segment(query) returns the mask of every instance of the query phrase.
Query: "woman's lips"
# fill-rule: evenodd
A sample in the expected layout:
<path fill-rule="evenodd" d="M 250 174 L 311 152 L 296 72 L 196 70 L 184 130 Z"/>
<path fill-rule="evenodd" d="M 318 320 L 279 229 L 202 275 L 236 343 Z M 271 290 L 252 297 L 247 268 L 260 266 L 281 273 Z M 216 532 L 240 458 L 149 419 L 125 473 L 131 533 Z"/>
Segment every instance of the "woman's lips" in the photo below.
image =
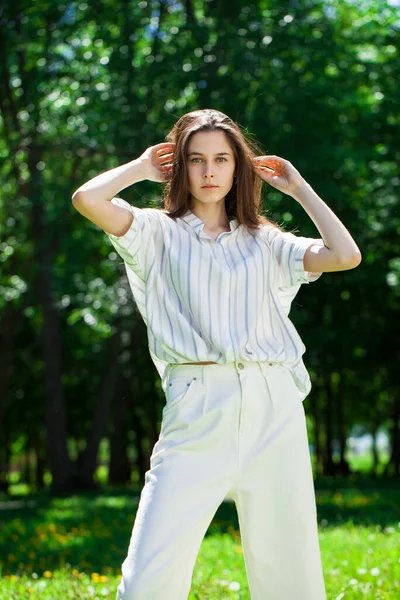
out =
<path fill-rule="evenodd" d="M 203 189 L 215 189 L 219 186 L 202 186 Z"/>

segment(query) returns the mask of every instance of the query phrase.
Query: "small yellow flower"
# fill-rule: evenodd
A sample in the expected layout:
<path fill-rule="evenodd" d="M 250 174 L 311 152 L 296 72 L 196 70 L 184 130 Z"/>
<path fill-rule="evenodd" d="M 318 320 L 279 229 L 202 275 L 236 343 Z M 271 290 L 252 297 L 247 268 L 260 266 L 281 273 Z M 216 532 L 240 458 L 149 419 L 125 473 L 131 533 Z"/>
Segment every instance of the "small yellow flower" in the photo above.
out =
<path fill-rule="evenodd" d="M 50 578 L 52 577 L 52 572 L 47 570 L 45 571 L 44 571 L 43 575 L 45 576 L 43 577 Z"/>
<path fill-rule="evenodd" d="M 73 569 L 72 572 L 73 575 L 75 576 L 79 576 L 79 571 L 77 569 Z"/>
<path fill-rule="evenodd" d="M 99 578 L 99 581 L 102 582 L 106 582 L 107 580 L 107 576 L 103 575 L 102 574 Z"/>
<path fill-rule="evenodd" d="M 97 573 L 92 573 L 91 575 L 91 579 L 94 581 L 98 581 L 99 579 L 99 574 Z"/>

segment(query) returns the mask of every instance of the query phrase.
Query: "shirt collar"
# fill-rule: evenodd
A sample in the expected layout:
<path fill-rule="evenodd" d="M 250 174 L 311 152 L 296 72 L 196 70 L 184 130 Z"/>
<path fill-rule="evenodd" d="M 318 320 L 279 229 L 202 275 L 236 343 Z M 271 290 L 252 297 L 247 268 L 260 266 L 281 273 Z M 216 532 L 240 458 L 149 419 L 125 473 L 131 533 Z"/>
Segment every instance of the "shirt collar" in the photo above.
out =
<path fill-rule="evenodd" d="M 202 230 L 204 226 L 204 222 L 198 217 L 189 209 L 181 218 L 187 223 L 198 233 Z M 238 219 L 234 218 L 229 221 L 230 230 L 233 231 L 239 226 Z"/>

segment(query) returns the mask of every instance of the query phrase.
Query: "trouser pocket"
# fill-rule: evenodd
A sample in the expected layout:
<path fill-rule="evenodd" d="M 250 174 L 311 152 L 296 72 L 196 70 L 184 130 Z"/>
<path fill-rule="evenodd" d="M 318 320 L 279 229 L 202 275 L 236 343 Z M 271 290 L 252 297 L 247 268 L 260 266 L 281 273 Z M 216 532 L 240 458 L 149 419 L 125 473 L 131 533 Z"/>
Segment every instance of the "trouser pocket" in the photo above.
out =
<path fill-rule="evenodd" d="M 167 381 L 165 394 L 166 398 L 166 403 L 163 410 L 163 417 L 187 403 L 194 394 L 201 384 L 202 380 L 201 376 L 191 374 L 187 374 L 179 372 L 171 371 Z"/>
<path fill-rule="evenodd" d="M 284 407 L 293 408 L 302 404 L 299 390 L 293 375 L 291 371 L 287 365 L 279 363 L 270 364 L 265 361 L 260 363 L 262 373 L 266 383 L 271 399 L 275 411 L 284 409 Z"/>

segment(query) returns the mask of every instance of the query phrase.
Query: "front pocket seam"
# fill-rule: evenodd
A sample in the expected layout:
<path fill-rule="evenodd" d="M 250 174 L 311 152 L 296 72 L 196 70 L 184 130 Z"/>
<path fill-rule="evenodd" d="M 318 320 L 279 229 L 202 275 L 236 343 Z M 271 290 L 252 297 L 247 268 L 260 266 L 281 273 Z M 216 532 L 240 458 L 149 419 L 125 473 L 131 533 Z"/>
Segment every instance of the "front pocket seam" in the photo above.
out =
<path fill-rule="evenodd" d="M 293 386 L 294 391 L 296 391 L 298 395 L 299 394 L 299 390 L 296 381 L 292 372 L 287 365 L 281 365 L 281 367 L 285 370 L 287 374 L 290 379 L 290 385 Z M 292 396 L 295 398 L 296 398 L 296 405 L 297 403 L 297 399 L 295 395 Z"/>
<path fill-rule="evenodd" d="M 181 378 L 186 382 L 187 388 L 183 395 L 179 395 L 177 400 L 175 399 L 168 402 L 168 398 L 165 404 L 163 410 L 163 417 L 173 409 L 181 404 L 187 397 L 190 391 L 194 389 L 199 382 L 199 378 L 192 378 L 190 385 L 187 385 L 187 378 Z M 168 386 L 169 385 L 174 382 L 168 382 Z M 175 381 L 179 381 L 179 378 L 176 378 Z"/>

